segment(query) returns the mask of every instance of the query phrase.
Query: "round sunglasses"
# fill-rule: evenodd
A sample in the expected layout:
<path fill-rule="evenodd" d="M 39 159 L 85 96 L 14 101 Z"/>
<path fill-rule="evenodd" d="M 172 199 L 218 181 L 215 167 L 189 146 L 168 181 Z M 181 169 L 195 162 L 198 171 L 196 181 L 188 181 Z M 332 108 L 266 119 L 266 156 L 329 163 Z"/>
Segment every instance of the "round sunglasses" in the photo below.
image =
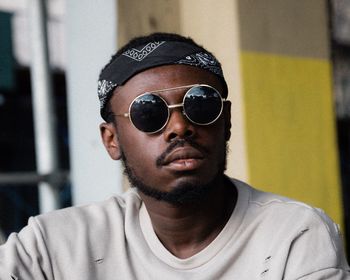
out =
<path fill-rule="evenodd" d="M 221 97 L 220 93 L 214 88 L 205 84 L 195 84 L 193 85 L 183 86 L 153 91 L 144 93 L 136 97 L 130 104 L 128 113 L 120 114 L 116 114 L 113 116 L 119 116 L 128 117 L 135 128 L 145 133 L 151 134 L 161 131 L 168 123 L 170 116 L 170 109 L 182 107 L 183 109 L 182 113 L 188 120 L 197 125 L 201 125 L 203 126 L 212 124 L 219 118 L 223 110 L 223 102 L 228 101 Z M 188 88 L 188 89 L 183 98 L 182 103 L 169 105 L 161 96 L 157 95 L 157 93 L 174 90 L 184 89 Z"/>

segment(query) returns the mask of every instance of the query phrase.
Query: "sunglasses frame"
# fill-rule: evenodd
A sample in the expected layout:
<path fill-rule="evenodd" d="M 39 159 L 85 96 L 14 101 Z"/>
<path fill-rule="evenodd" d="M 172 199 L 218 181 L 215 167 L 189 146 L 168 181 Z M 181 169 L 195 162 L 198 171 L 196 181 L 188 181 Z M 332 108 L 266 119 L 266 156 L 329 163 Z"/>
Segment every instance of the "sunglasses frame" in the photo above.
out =
<path fill-rule="evenodd" d="M 186 96 L 191 89 L 195 87 L 206 87 L 212 89 L 219 95 L 221 102 L 221 107 L 220 112 L 216 118 L 212 121 L 208 123 L 203 124 L 195 122 L 187 116 L 186 112 L 183 108 L 182 113 L 191 123 L 202 126 L 206 126 L 211 124 L 215 122 L 221 115 L 223 110 L 223 105 L 227 100 L 221 96 L 220 92 L 212 86 L 205 84 L 193 84 L 191 85 L 181 86 L 170 88 L 151 91 L 145 92 L 135 97 L 130 104 L 129 108 L 127 113 L 119 114 L 114 114 L 114 116 L 118 116 L 127 117 L 135 128 L 140 131 L 147 134 L 154 134 L 160 132 L 168 124 L 171 114 L 170 110 L 176 108 L 183 107 Z M 150 95 L 148 94 L 154 95 L 161 99 L 167 107 L 168 111 L 168 115 L 166 120 L 163 126 L 159 129 L 155 131 L 150 132 L 146 132 L 141 130 L 135 126 L 131 118 L 131 113 L 130 113 L 132 105 L 134 104 L 135 100 L 145 95 Z M 181 103 L 169 105 L 163 97 L 154 93 L 158 93 L 180 89 L 184 89 L 188 88 L 188 89 L 184 95 Z"/>

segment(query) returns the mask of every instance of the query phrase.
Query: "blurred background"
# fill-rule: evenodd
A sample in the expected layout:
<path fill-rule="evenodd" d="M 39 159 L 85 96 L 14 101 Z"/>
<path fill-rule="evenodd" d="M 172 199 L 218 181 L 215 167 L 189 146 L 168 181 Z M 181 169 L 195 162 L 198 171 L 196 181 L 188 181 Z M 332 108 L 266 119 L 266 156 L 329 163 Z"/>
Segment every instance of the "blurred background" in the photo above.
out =
<path fill-rule="evenodd" d="M 126 183 L 120 164 L 109 159 L 101 143 L 98 126 L 101 121 L 96 90 L 99 71 L 109 60 L 112 54 L 132 37 L 158 31 L 179 33 L 191 37 L 214 53 L 222 63 L 230 91 L 229 97 L 232 102 L 232 132 L 227 170 L 227 174 L 252 184 L 257 188 L 294 198 L 323 209 L 340 225 L 350 254 L 350 2 L 346 0 L 310 0 L 306 1 L 280 0 L 263 1 L 257 0 L 87 0 L 83 1 L 61 0 L 0 0 L 0 244 L 12 231 L 18 231 L 27 224 L 28 217 L 59 208 L 83 204 L 104 199 L 125 189 Z"/>

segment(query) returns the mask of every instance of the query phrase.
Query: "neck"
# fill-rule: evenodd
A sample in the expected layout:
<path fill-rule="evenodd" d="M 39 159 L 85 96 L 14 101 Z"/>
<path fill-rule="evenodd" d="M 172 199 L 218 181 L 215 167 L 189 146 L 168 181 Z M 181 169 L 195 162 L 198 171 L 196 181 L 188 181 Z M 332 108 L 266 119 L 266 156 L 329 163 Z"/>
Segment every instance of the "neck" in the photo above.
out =
<path fill-rule="evenodd" d="M 232 184 L 226 179 L 222 177 L 208 195 L 200 201 L 196 203 L 191 203 L 180 205 L 176 205 L 161 201 L 155 199 L 140 193 L 151 219 L 154 230 L 162 244 L 174 255 L 180 258 L 187 258 L 197 253 L 206 247 L 214 240 L 224 227 L 230 217 L 235 205 L 237 195 L 236 190 Z"/>

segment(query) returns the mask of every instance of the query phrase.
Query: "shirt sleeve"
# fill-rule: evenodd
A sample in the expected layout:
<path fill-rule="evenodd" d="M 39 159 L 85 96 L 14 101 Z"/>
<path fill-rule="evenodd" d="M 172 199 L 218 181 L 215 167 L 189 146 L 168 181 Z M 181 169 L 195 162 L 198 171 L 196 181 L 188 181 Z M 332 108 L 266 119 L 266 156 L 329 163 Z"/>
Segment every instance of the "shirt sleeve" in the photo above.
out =
<path fill-rule="evenodd" d="M 309 227 L 298 236 L 293 241 L 290 247 L 288 259 L 285 270 L 284 279 L 289 280 L 325 280 L 329 279 L 336 280 L 350 280 L 350 269 L 346 259 L 341 235 L 338 226 L 321 210 L 317 209 L 313 209 L 313 213 L 309 217 Z"/>
<path fill-rule="evenodd" d="M 30 218 L 27 226 L 18 233 L 12 233 L 9 237 L 6 243 L 0 246 L 0 280 L 16 279 L 20 280 L 24 279 L 29 280 L 47 280 L 54 279 L 53 277 L 50 260 L 42 234 L 39 225 L 36 221 L 36 218 Z"/>

